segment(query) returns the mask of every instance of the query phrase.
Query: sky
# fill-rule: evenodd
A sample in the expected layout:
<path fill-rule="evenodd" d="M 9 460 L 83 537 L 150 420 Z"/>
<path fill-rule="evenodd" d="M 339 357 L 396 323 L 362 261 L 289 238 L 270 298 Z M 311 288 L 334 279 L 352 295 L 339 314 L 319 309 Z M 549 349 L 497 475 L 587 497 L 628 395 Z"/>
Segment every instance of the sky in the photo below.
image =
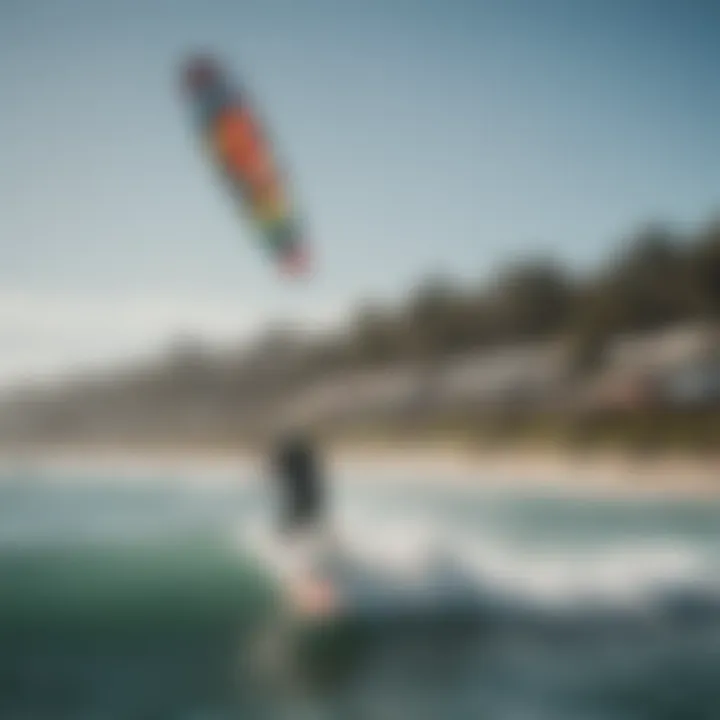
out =
<path fill-rule="evenodd" d="M 317 326 L 335 322 L 366 298 L 401 298 L 418 279 L 433 272 L 479 282 L 518 258 L 549 255 L 581 268 L 603 260 L 635 228 L 655 220 L 687 228 L 706 222 L 720 207 L 720 5 L 712 0 L 119 0 L 0 0 L 0 382 L 153 350 L 181 332 L 193 332 L 214 342 L 235 340 L 280 317 Z M 253 228 L 238 215 L 201 148 L 177 83 L 180 63 L 194 50 L 211 51 L 248 87 L 276 143 L 316 257 L 316 273 L 309 282 L 294 284 L 280 278 L 258 247 Z"/>

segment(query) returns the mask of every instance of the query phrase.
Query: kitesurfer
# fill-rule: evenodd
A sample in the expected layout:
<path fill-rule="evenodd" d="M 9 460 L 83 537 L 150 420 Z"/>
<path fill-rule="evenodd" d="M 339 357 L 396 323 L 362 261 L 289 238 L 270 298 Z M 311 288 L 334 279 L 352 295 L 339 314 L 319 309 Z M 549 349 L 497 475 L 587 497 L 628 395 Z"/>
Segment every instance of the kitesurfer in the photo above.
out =
<path fill-rule="evenodd" d="M 318 454 L 310 437 L 297 430 L 286 435 L 279 440 L 274 460 L 274 473 L 279 484 L 283 507 L 282 512 L 281 525 L 284 532 L 294 534 L 299 531 L 316 530 L 323 519 L 324 511 L 324 478 Z"/>

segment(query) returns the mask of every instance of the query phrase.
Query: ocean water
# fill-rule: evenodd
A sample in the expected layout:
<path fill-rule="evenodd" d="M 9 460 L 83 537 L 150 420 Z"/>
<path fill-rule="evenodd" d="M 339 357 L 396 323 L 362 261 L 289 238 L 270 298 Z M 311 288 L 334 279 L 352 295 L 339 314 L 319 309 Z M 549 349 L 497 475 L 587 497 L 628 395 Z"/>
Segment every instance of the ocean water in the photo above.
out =
<path fill-rule="evenodd" d="M 0 480 L 0 718 L 154 719 L 301 718 L 564 720 L 687 720 L 720 718 L 720 502 L 655 498 L 615 500 L 526 491 L 444 483 L 441 477 L 411 478 L 394 471 L 340 474 L 333 482 L 333 516 L 350 572 L 347 613 L 322 621 L 292 617 L 284 610 L 281 589 L 258 543 L 272 521 L 272 496 L 263 480 L 245 471 L 224 478 L 97 472 L 5 471 Z"/>

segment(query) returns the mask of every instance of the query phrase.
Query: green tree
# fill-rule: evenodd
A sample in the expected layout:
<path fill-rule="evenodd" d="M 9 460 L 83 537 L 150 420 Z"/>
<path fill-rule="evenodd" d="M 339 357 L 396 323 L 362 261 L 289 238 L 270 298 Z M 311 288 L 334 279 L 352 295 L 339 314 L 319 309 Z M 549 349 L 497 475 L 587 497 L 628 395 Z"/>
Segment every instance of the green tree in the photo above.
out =
<path fill-rule="evenodd" d="M 493 306 L 499 335 L 505 340 L 535 339 L 545 337 L 558 332 L 566 327 L 572 311 L 574 296 L 574 288 L 562 270 L 552 262 L 546 261 L 524 263 L 511 268 L 500 279 L 492 295 Z"/>
<path fill-rule="evenodd" d="M 711 224 L 700 234 L 689 254 L 690 280 L 693 292 L 694 308 L 698 316 L 707 319 L 720 319 L 720 219 Z"/>

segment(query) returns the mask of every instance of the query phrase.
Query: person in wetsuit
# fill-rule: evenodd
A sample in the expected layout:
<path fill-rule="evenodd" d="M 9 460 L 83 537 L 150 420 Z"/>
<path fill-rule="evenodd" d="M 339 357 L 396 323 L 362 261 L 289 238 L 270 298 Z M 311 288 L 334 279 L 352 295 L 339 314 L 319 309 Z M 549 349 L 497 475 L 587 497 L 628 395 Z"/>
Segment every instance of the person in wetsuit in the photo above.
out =
<path fill-rule="evenodd" d="M 300 433 L 291 433 L 280 440 L 275 452 L 274 465 L 274 473 L 279 484 L 282 501 L 281 529 L 286 533 L 292 534 L 299 531 L 317 528 L 323 519 L 325 507 L 324 488 L 324 478 L 316 450 L 311 439 Z"/>

